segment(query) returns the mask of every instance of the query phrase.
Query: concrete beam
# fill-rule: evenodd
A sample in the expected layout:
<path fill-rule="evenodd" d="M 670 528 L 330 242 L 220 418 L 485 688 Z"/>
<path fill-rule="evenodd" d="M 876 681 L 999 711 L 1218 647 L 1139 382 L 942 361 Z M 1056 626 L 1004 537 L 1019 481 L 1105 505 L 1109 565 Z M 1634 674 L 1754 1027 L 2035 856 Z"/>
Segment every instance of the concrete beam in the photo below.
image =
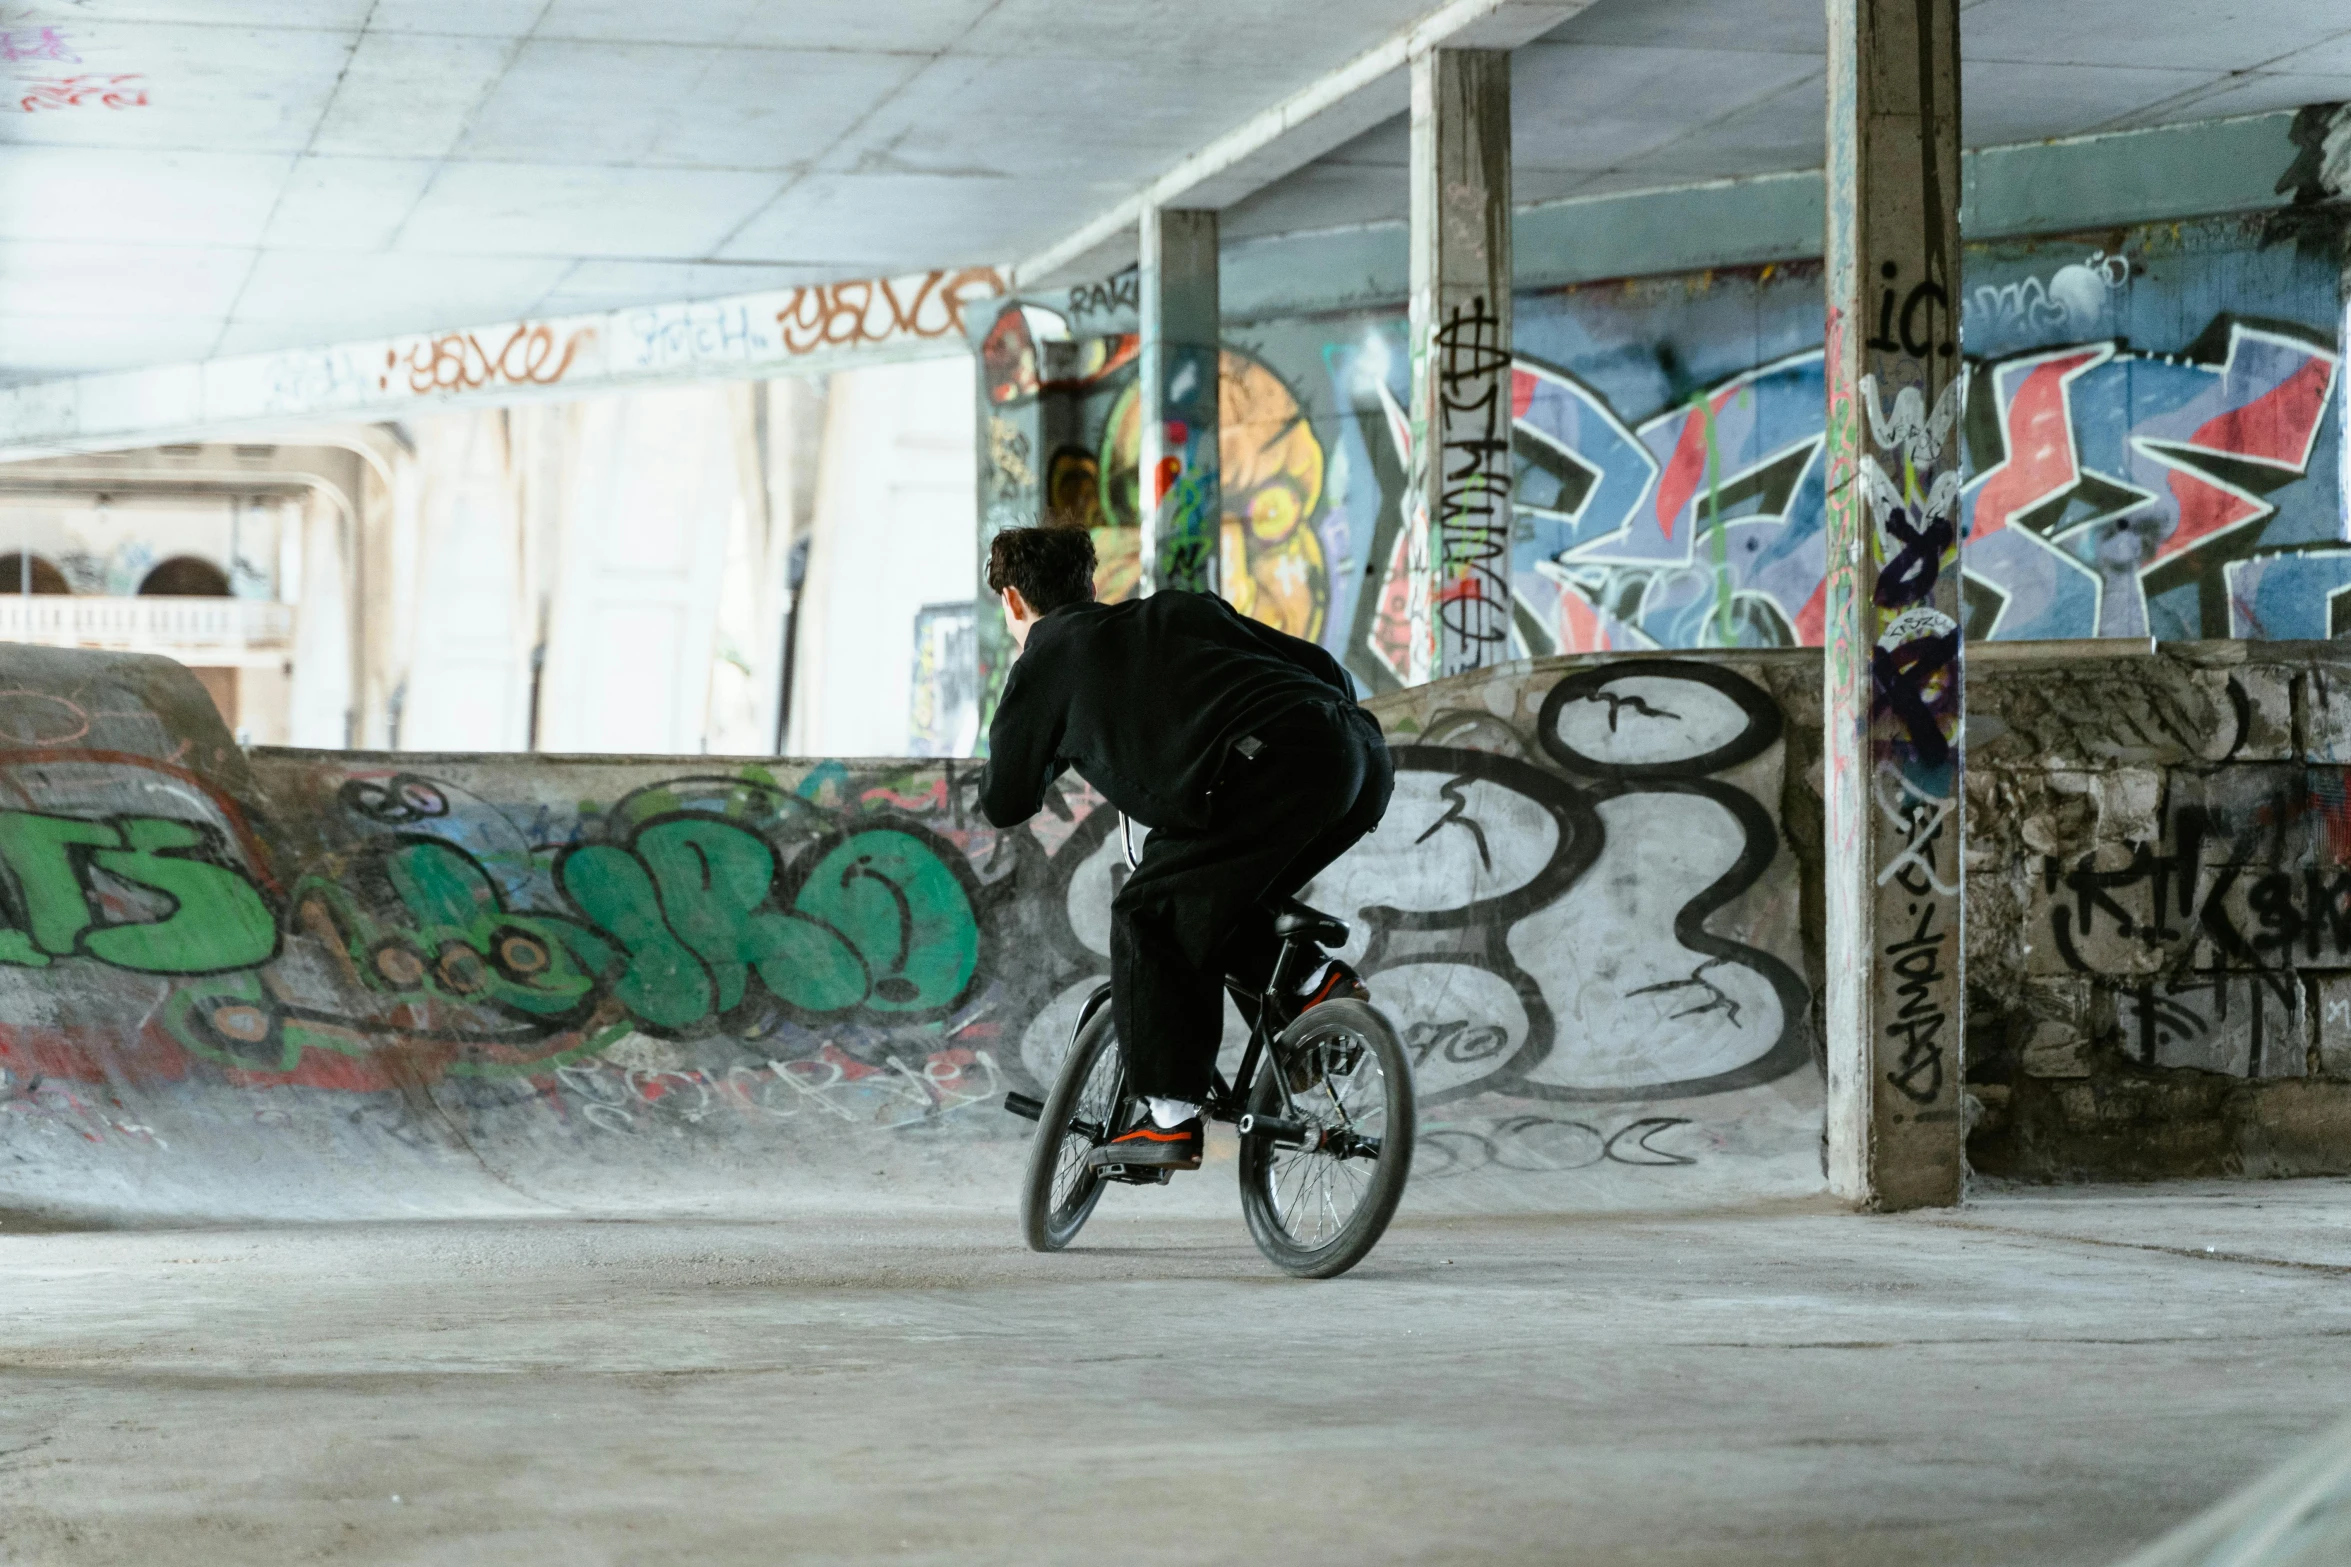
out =
<path fill-rule="evenodd" d="M 1412 391 L 1411 642 L 1407 670 L 1413 683 L 1509 660 L 1512 452 L 1512 256 L 1510 56 L 1505 50 L 1439 49 L 1417 56 L 1412 63 L 1410 324 Z"/>
<path fill-rule="evenodd" d="M 2063 140 L 1981 148 L 1963 154 L 1961 229 L 1972 241 L 2283 207 L 2294 200 L 2292 184 L 2280 185 L 2298 157 L 2292 113 L 2272 113 Z M 1825 222 L 1822 173 L 1806 170 L 1520 205 L 1515 222 L 1516 285 L 1520 290 L 1820 256 Z M 1251 239 L 1226 247 L 1223 296 L 1229 322 L 1392 304 L 1409 294 L 1409 231 L 1402 221 Z"/>
<path fill-rule="evenodd" d="M 494 405 L 674 381 L 789 375 L 968 350 L 964 310 L 1004 293 L 1000 269 L 979 266 L 756 293 L 713 300 L 532 320 L 77 377 L 0 389 L 0 459 L 97 450 L 300 423 L 411 417 L 455 400 Z"/>
<path fill-rule="evenodd" d="M 1826 891 L 1828 1138 L 1831 1189 L 1862 1207 L 1894 1209 L 1959 1202 L 1965 1174 L 1961 1068 L 1963 996 L 1961 596 L 1957 528 L 1964 365 L 1959 353 L 1960 203 L 1959 0 L 1828 0 L 1827 322 Z"/>
<path fill-rule="evenodd" d="M 1140 391 L 1141 565 L 1145 593 L 1164 587 L 1213 592 L 1218 588 L 1221 505 L 1219 474 L 1219 352 L 1220 330 L 1218 214 L 1206 210 L 1151 208 L 1141 221 L 1139 387 Z"/>
<path fill-rule="evenodd" d="M 1593 0 L 1453 0 L 1219 137 L 1136 192 L 1014 266 L 1014 285 L 1024 290 L 1104 276 L 1135 260 L 1138 227 L 1144 212 L 1157 206 L 1218 207 L 1228 205 L 1393 116 L 1406 105 L 1406 73 L 1411 60 L 1439 47 L 1507 50 L 1551 31 L 1589 6 Z"/>

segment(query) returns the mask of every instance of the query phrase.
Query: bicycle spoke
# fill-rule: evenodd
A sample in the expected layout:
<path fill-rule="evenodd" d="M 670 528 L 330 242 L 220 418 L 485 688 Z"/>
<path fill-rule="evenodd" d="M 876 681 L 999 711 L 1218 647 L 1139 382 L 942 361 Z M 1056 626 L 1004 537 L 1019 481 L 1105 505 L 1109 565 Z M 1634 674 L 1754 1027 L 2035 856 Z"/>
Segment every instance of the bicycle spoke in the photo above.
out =
<path fill-rule="evenodd" d="M 1360 1152 L 1346 1157 L 1319 1147 L 1312 1149 L 1267 1149 L 1264 1179 L 1272 1217 L 1281 1229 L 1305 1249 L 1320 1249 L 1345 1232 L 1373 1188 L 1370 1168 L 1354 1168 L 1358 1162 L 1371 1163 Z M 1293 1101 L 1293 1111 L 1321 1138 L 1339 1133 L 1347 1147 L 1381 1143 L 1385 1131 L 1388 1087 L 1376 1049 L 1346 1033 L 1336 1032 L 1310 1040 L 1293 1059 L 1309 1063 L 1319 1094 L 1311 1092 Z M 1334 1061 L 1347 1061 L 1344 1072 L 1331 1071 Z"/>
<path fill-rule="evenodd" d="M 1088 1200 L 1097 1181 L 1086 1161 L 1095 1140 L 1065 1125 L 1056 1149 L 1055 1172 L 1050 1192 L 1053 1211 L 1058 1217 L 1070 1215 Z M 1072 1120 L 1097 1126 L 1108 1126 L 1115 1120 L 1120 1079 L 1118 1058 L 1114 1050 L 1106 1051 L 1093 1062 L 1072 1108 Z"/>
<path fill-rule="evenodd" d="M 1349 1002 L 1309 1024 L 1307 1037 L 1268 1060 L 1269 1076 L 1252 1084 L 1248 1100 L 1257 1115 L 1294 1124 L 1304 1137 L 1278 1144 L 1268 1135 L 1243 1140 L 1243 1201 L 1255 1238 L 1268 1257 L 1289 1273 L 1328 1278 L 1355 1265 L 1387 1226 L 1411 1163 L 1413 1125 L 1408 1113 L 1413 1077 L 1393 1029 L 1375 1010 L 1368 1019 Z"/>

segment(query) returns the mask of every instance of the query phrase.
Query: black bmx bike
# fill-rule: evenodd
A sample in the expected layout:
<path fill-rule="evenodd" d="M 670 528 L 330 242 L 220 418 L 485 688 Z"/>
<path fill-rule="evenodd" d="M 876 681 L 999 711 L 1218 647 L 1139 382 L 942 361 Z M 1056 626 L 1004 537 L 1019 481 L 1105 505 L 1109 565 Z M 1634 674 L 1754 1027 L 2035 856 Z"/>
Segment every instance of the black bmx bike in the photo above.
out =
<path fill-rule="evenodd" d="M 1280 955 L 1262 994 L 1227 978 L 1227 987 L 1257 1018 L 1232 1081 L 1215 1072 L 1204 1116 L 1235 1126 L 1240 1138 L 1239 1181 L 1244 1220 L 1266 1258 L 1292 1275 L 1333 1278 L 1360 1262 L 1383 1234 L 1404 1191 L 1411 1160 L 1416 1112 L 1409 1060 L 1393 1026 L 1368 1001 L 1337 997 L 1293 1012 L 1292 984 L 1349 935 L 1346 923 L 1290 899 L 1274 908 Z M 1071 1244 L 1109 1184 L 1165 1184 L 1170 1170 L 1091 1162 L 1092 1151 L 1132 1127 L 1148 1110 L 1128 1089 L 1105 984 L 1092 993 L 1081 1012 L 1069 1051 L 1045 1100 L 1008 1094 L 1006 1108 L 1039 1122 L 1023 1187 L 1022 1213 L 1026 1243 L 1038 1251 L 1057 1251 Z"/>

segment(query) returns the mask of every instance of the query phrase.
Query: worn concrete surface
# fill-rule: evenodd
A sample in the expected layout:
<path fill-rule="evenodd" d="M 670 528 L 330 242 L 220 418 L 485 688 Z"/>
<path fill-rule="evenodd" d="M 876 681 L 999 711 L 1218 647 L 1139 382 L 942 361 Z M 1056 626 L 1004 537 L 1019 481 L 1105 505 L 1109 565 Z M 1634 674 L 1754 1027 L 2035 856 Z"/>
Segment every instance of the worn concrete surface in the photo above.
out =
<path fill-rule="evenodd" d="M 2335 1567 L 2351 1558 L 2351 1420 L 2318 1438 L 2268 1475 L 2126 1561 L 2119 1567 Z"/>
<path fill-rule="evenodd" d="M 2340 1415 L 2351 1380 L 2351 1182 L 2302 1182 L 1992 1195 L 1948 1217 L 1863 1218 L 1810 1201 L 1710 1214 L 1408 1219 L 1355 1276 L 1318 1286 L 1271 1276 L 1232 1218 L 1156 1217 L 1146 1193 L 1116 1193 L 1079 1252 L 1047 1259 L 1017 1250 L 1012 1215 L 807 1213 L 769 1224 L 577 1220 L 0 1235 L 0 1561 L 13 1563 L 974 1561 L 1533 1560 L 1593 1563 L 2108 1563 L 2248 1481 Z"/>

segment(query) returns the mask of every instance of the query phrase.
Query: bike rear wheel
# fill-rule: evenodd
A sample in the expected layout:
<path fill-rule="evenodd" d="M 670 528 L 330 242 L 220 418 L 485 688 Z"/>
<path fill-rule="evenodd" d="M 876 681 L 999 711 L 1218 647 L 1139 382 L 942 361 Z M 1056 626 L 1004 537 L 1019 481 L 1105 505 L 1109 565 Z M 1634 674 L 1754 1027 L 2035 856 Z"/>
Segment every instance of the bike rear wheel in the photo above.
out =
<path fill-rule="evenodd" d="M 1335 1277 L 1357 1264 L 1379 1240 L 1393 1215 L 1409 1176 L 1415 1125 L 1415 1100 L 1408 1058 L 1391 1024 L 1368 1003 L 1344 998 L 1313 1007 L 1285 1031 L 1250 1092 L 1250 1115 L 1280 1125 L 1280 1132 L 1243 1135 L 1239 1154 L 1243 1213 L 1253 1239 L 1267 1258 L 1292 1275 L 1320 1278 Z M 1286 1108 L 1281 1090 L 1285 1073 L 1293 1086 Z"/>
<path fill-rule="evenodd" d="M 1039 1121 L 1023 1186 L 1022 1215 L 1025 1240 L 1033 1251 L 1055 1251 L 1067 1247 L 1088 1219 L 1106 1183 L 1085 1157 L 1119 1127 L 1127 1107 L 1125 1080 L 1109 1008 L 1101 1008 L 1078 1033 L 1045 1102 Z"/>

